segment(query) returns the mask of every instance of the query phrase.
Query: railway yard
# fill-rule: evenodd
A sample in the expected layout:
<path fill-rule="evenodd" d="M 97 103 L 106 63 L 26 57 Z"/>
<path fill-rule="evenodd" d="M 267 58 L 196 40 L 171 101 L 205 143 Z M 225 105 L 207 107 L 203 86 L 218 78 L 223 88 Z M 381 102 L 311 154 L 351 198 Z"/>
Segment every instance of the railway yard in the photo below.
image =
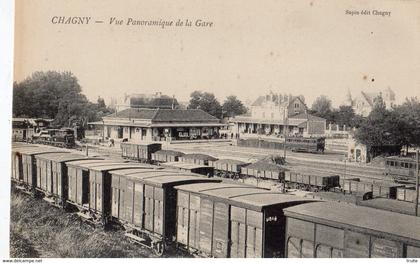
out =
<path fill-rule="evenodd" d="M 12 202 L 11 241 L 18 239 L 12 235 L 20 235 L 20 242 L 12 242 L 12 252 L 19 256 L 26 255 L 46 257 L 90 257 L 100 252 L 84 249 L 65 250 L 46 245 L 47 239 L 34 243 L 38 236 L 48 236 L 52 239 L 63 238 L 58 229 L 71 232 L 62 235 L 71 235 L 91 233 L 92 238 L 102 238 L 106 244 L 120 244 L 100 256 L 117 257 L 235 257 L 418 257 L 420 253 L 420 219 L 413 216 L 413 186 L 395 182 L 385 174 L 384 165 L 367 165 L 346 163 L 340 155 L 326 152 L 322 154 L 287 152 L 286 162 L 281 165 L 265 160 L 267 156 L 282 155 L 284 151 L 241 147 L 224 142 L 163 145 L 155 143 L 145 144 L 123 143 L 115 147 L 89 145 L 68 149 L 36 144 L 12 143 Z M 37 224 L 45 221 L 51 228 L 40 233 L 21 216 L 35 216 Z M 371 223 L 370 217 L 392 218 L 402 223 L 382 222 Z M 341 236 L 335 242 L 326 237 Z M 314 232 L 310 229 L 324 229 L 323 233 Z M 34 212 L 33 207 L 38 207 L 39 212 Z M 359 229 L 369 229 L 361 234 Z M 79 231 L 74 224 L 80 224 Z"/>

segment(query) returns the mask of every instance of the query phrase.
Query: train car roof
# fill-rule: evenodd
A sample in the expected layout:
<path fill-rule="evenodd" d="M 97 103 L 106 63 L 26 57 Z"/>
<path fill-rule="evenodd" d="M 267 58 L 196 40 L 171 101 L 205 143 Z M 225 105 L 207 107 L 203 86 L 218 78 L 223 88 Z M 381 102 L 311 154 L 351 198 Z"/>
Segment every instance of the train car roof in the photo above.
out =
<path fill-rule="evenodd" d="M 161 143 L 157 143 L 141 142 L 132 143 L 128 142 L 121 142 L 121 145 L 137 145 L 141 146 L 156 145 L 161 145 Z"/>
<path fill-rule="evenodd" d="M 93 159 L 95 160 L 89 159 L 91 160 L 87 160 L 71 161 L 67 162 L 67 165 L 70 166 L 74 166 L 84 168 L 88 168 L 92 165 L 95 166 L 100 165 L 120 163 L 122 162 L 116 162 L 112 160 L 99 160 Z"/>
<path fill-rule="evenodd" d="M 359 205 L 364 206 L 380 209 L 403 214 L 411 215 L 415 215 L 414 207 L 414 203 L 398 200 L 394 199 L 382 198 L 376 198 L 372 199 L 360 201 Z"/>
<path fill-rule="evenodd" d="M 196 153 L 189 153 L 191 154 L 186 154 L 182 157 L 189 159 L 193 159 L 208 160 L 214 161 L 218 160 L 218 159 L 212 156 L 204 154 Z"/>
<path fill-rule="evenodd" d="M 205 165 L 201 165 L 189 163 L 179 162 L 167 162 L 160 165 L 167 167 L 174 167 L 184 169 L 190 169 L 207 168 L 213 168 Z"/>
<path fill-rule="evenodd" d="M 162 167 L 157 166 L 153 167 L 150 167 L 150 170 L 147 166 L 147 168 L 132 168 L 128 169 L 111 171 L 110 173 L 112 174 L 119 175 L 125 175 L 141 173 L 146 173 L 146 172 L 155 170 L 157 171 L 164 170 L 164 168 Z"/>
<path fill-rule="evenodd" d="M 285 215 L 291 217 L 334 226 L 342 228 L 360 228 L 366 231 L 371 231 L 378 232 L 415 240 L 420 240 L 420 218 L 412 216 L 366 207 L 334 202 L 315 202 L 317 203 L 303 204 L 285 209 Z"/>
<path fill-rule="evenodd" d="M 105 171 L 121 169 L 137 168 L 140 169 L 151 169 L 148 167 L 142 166 L 141 164 L 137 163 L 106 163 L 102 165 L 89 165 L 85 168 L 89 168 L 90 170 L 99 171 Z"/>
<path fill-rule="evenodd" d="M 169 150 L 161 150 L 157 151 L 153 154 L 162 154 L 174 156 L 182 156 L 186 154 L 184 153 L 179 151 Z"/>
<path fill-rule="evenodd" d="M 394 156 L 388 156 L 390 157 L 385 157 L 386 160 L 391 160 L 404 161 L 415 162 L 415 158 L 408 157 Z"/>
<path fill-rule="evenodd" d="M 33 155 L 49 153 L 68 153 L 68 151 L 64 151 L 60 149 L 49 148 L 45 147 L 24 147 L 26 148 L 21 148 L 17 150 L 19 153 L 27 155 Z"/>
<path fill-rule="evenodd" d="M 38 145 L 23 143 L 12 143 L 12 148 L 23 147 L 38 147 Z"/>
<path fill-rule="evenodd" d="M 213 162 L 216 163 L 227 164 L 231 164 L 240 165 L 246 164 L 248 163 L 239 160 L 231 159 L 219 159 Z"/>
<path fill-rule="evenodd" d="M 232 205 L 257 211 L 261 211 L 271 206 L 277 205 L 281 205 L 285 206 L 299 204 L 305 202 L 310 202 L 315 200 L 271 191 L 267 189 L 246 185 L 232 184 L 220 183 L 218 184 L 207 183 L 203 184 L 199 184 L 183 185 L 175 187 L 176 189 L 193 193 L 208 197 L 212 199 L 225 201 Z"/>
<path fill-rule="evenodd" d="M 66 162 L 70 161 L 87 160 L 103 160 L 103 159 L 96 157 L 91 157 L 80 154 L 74 153 L 65 153 L 61 154 L 53 153 L 49 153 L 47 154 L 43 154 L 38 157 L 37 155 L 37 158 L 49 160 L 56 162 Z"/>

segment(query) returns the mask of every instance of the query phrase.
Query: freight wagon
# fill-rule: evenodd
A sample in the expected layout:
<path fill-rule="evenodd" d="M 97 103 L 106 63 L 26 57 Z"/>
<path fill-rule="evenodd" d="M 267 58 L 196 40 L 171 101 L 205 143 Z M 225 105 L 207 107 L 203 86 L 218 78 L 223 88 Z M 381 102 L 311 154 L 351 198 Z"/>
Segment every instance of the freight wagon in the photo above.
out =
<path fill-rule="evenodd" d="M 36 194 L 35 190 L 37 181 L 37 165 L 35 155 L 40 155 L 50 153 L 63 153 L 63 151 L 51 148 L 41 147 L 25 147 L 19 148 L 12 149 L 12 157 L 14 154 L 14 158 L 12 160 L 12 176 L 14 176 L 14 181 L 18 183 L 17 187 L 27 193 Z"/>
<path fill-rule="evenodd" d="M 321 175 L 304 173 L 291 171 L 286 170 L 285 173 L 285 178 L 286 186 L 288 187 L 307 190 L 316 191 L 322 190 L 327 191 L 333 188 L 340 186 L 340 177 L 336 175 Z"/>
<path fill-rule="evenodd" d="M 136 171 L 132 170 L 121 170 L 111 171 L 111 215 L 114 220 L 124 225 L 127 231 L 126 235 L 137 242 L 153 249 L 158 255 L 162 255 L 166 247 L 172 244 L 174 240 L 176 231 L 176 211 L 177 195 L 174 186 L 196 183 L 213 182 L 220 182 L 220 180 L 210 179 L 204 177 L 191 174 L 168 170 L 145 169 Z"/>
<path fill-rule="evenodd" d="M 162 166 L 176 170 L 178 170 L 184 172 L 194 173 L 209 176 L 207 177 L 212 177 L 214 174 L 214 168 L 210 166 L 203 165 L 190 163 L 178 162 L 172 162 L 168 163 L 163 163 Z"/>
<path fill-rule="evenodd" d="M 193 163 L 194 164 L 204 165 L 208 166 L 209 165 L 209 161 L 214 161 L 218 160 L 218 159 L 212 156 L 204 154 L 186 154 L 180 157 L 179 158 L 179 162 Z"/>
<path fill-rule="evenodd" d="M 396 199 L 402 201 L 411 202 L 411 203 L 415 202 L 416 197 L 416 193 L 415 186 L 411 186 L 405 185 L 407 186 L 402 186 L 397 188 L 397 195 Z M 420 194 L 418 198 L 420 204 Z"/>
<path fill-rule="evenodd" d="M 153 153 L 152 154 L 150 159 L 156 163 L 175 162 L 179 161 L 179 157 L 183 156 L 185 154 L 183 153 L 178 151 L 168 150 L 160 150 Z"/>
<path fill-rule="evenodd" d="M 236 178 L 240 177 L 241 171 L 241 169 L 250 164 L 238 160 L 228 159 L 218 159 L 220 160 L 213 161 L 209 161 L 209 166 L 213 167 L 215 170 L 215 175 L 217 176 L 229 178 Z"/>
<path fill-rule="evenodd" d="M 397 184 L 389 182 L 377 181 L 371 182 L 359 181 L 352 179 L 348 180 L 343 180 L 344 184 L 343 189 L 345 193 L 355 194 L 363 192 L 372 192 L 372 197 L 384 197 L 394 199 L 396 199 L 397 193 L 397 188 L 402 186 L 401 184 Z"/>
<path fill-rule="evenodd" d="M 230 257 L 246 258 L 261 257 L 283 257 L 284 249 L 285 220 L 283 216 L 283 208 L 306 202 L 310 200 L 250 186 L 220 183 L 205 183 L 198 184 L 183 185 L 175 187 L 178 191 L 177 196 L 177 243 L 182 247 L 200 255 L 225 258 Z"/>
<path fill-rule="evenodd" d="M 160 150 L 161 150 L 161 144 L 159 143 L 144 143 L 140 144 L 130 143 L 125 143 L 125 142 L 120 144 L 122 152 L 122 157 L 125 158 L 138 161 L 141 162 L 151 162 L 152 158 L 152 154 Z"/>
<path fill-rule="evenodd" d="M 287 228 L 286 233 L 286 256 L 290 258 L 376 258 L 399 258 L 403 257 L 414 258 L 420 257 L 420 218 L 371 208 L 333 202 L 319 202 L 315 203 L 304 204 L 288 208 L 284 210 Z"/>
<path fill-rule="evenodd" d="M 68 169 L 68 183 L 69 185 L 67 202 L 79 210 L 78 215 L 89 222 L 105 227 L 109 221 L 110 211 L 110 184 L 111 178 L 109 174 L 109 171 L 121 169 L 133 169 L 131 168 L 146 169 L 151 166 L 143 166 L 138 164 L 128 163 L 111 163 L 108 161 L 97 161 L 91 160 L 89 161 L 75 161 L 67 163 Z"/>
<path fill-rule="evenodd" d="M 242 175 L 251 176 L 258 178 L 270 179 L 282 181 L 285 179 L 285 173 L 286 169 L 278 165 L 266 162 L 258 162 L 245 166 L 241 168 L 241 173 Z"/>
<path fill-rule="evenodd" d="M 67 173 L 67 167 L 66 162 L 72 161 L 85 160 L 101 160 L 98 158 L 88 157 L 80 154 L 68 153 L 50 153 L 46 154 L 36 155 L 37 171 L 37 188 L 44 196 L 44 200 L 49 202 L 60 207 L 64 207 L 66 202 L 68 188 Z"/>

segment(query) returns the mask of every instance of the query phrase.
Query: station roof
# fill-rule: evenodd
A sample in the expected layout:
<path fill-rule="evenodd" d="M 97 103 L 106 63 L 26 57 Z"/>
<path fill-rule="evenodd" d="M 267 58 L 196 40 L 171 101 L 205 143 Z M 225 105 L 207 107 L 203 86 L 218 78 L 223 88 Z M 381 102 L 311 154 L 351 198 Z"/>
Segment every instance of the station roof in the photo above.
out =
<path fill-rule="evenodd" d="M 172 168 L 171 167 L 182 169 L 189 169 L 187 170 L 202 168 L 213 168 L 205 165 L 201 165 L 189 163 L 179 162 L 169 162 L 161 164 L 163 166 Z"/>
<path fill-rule="evenodd" d="M 281 193 L 270 191 L 267 189 L 251 186 L 239 184 L 231 184 L 221 183 L 217 184 L 211 183 L 206 183 L 204 184 L 194 184 L 177 186 L 176 189 L 196 194 L 217 200 L 222 200 L 229 203 L 229 204 L 257 211 L 261 211 L 268 207 L 276 205 L 282 205 L 284 206 L 288 205 L 301 204 L 299 203 L 314 201 L 309 199 Z"/>
<path fill-rule="evenodd" d="M 377 209 L 334 202 L 316 202 L 318 203 L 304 204 L 285 209 L 285 215 L 291 217 L 333 226 L 349 228 L 358 228 L 367 231 L 373 231 L 388 234 L 419 241 L 420 239 L 420 218 L 416 217 Z"/>

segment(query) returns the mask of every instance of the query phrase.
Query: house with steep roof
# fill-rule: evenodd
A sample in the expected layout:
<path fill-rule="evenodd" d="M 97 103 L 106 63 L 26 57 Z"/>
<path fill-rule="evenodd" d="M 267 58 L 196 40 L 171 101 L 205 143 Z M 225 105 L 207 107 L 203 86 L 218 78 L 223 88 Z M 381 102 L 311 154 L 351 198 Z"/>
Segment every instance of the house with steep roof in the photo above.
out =
<path fill-rule="evenodd" d="M 305 136 L 319 136 L 325 134 L 326 124 L 326 120 L 322 118 L 311 115 L 307 112 L 307 107 L 302 96 L 283 95 L 271 92 L 267 95 L 258 97 L 252 104 L 249 113 L 235 117 L 233 121 L 235 125 L 234 130 L 240 135 L 263 135 L 277 137 L 287 132 L 288 135 Z"/>
<path fill-rule="evenodd" d="M 220 127 L 224 126 L 219 119 L 199 109 L 164 109 L 156 108 L 152 109 L 144 108 L 130 108 L 105 116 L 102 121 L 89 124 L 103 126 L 104 136 L 110 138 L 118 140 L 126 139 L 133 142 L 150 141 L 166 141 L 181 140 L 204 139 L 209 139 L 218 137 Z"/>
<path fill-rule="evenodd" d="M 393 90 L 392 91 L 389 87 L 383 91 L 377 92 L 369 92 L 361 91 L 357 96 L 353 97 L 349 91 L 346 96 L 345 104 L 351 106 L 354 110 L 356 114 L 360 115 L 365 117 L 369 115 L 373 108 L 376 100 L 380 97 L 382 98 L 385 104 L 387 109 L 391 109 L 391 107 L 395 105 L 395 94 Z"/>

